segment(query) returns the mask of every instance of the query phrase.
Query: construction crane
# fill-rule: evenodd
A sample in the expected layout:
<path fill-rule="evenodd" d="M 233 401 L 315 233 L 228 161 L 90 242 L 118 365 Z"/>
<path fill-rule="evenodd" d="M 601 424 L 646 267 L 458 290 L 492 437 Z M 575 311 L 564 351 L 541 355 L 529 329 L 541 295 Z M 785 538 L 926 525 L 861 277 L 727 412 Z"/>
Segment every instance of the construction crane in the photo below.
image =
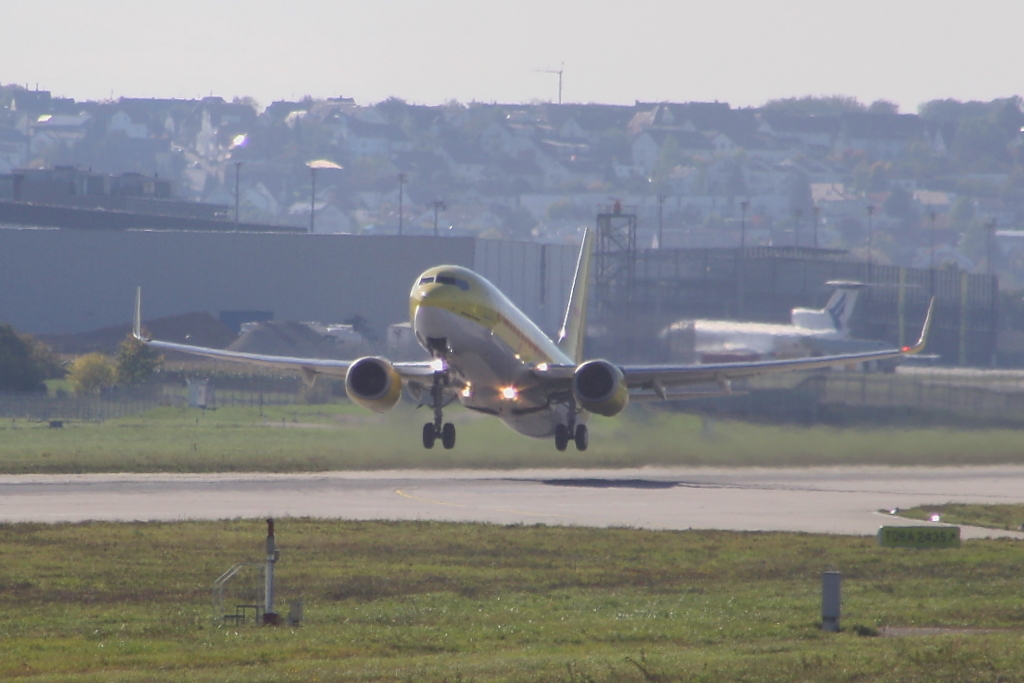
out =
<path fill-rule="evenodd" d="M 564 66 L 564 61 L 557 70 L 553 69 L 539 69 L 535 71 L 542 73 L 557 74 L 558 78 L 558 104 L 562 105 L 562 89 Z"/>

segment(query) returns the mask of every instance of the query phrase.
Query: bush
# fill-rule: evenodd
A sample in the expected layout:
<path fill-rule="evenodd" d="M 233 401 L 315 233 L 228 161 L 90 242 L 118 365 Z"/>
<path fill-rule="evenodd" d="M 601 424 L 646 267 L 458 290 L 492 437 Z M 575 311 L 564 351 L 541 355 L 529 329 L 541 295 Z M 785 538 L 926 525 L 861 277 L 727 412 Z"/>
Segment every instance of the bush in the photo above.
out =
<path fill-rule="evenodd" d="M 79 357 L 74 361 L 68 374 L 68 379 L 75 394 L 80 395 L 88 395 L 97 394 L 104 388 L 112 386 L 115 382 L 115 369 L 112 363 L 101 353 L 91 353 Z"/>

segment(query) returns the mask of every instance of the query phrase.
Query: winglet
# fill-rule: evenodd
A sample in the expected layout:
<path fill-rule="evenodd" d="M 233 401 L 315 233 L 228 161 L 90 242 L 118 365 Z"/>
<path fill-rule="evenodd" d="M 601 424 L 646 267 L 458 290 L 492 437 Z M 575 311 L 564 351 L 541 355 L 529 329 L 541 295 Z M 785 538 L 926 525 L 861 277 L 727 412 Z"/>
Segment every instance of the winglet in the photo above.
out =
<path fill-rule="evenodd" d="M 583 347 L 586 325 L 586 311 L 593 238 L 593 232 L 588 227 L 585 231 L 579 255 L 572 287 L 563 323 L 558 335 L 557 346 L 576 364 L 582 360 Z"/>
<path fill-rule="evenodd" d="M 137 287 L 134 316 L 133 327 L 132 333 L 135 338 L 141 341 L 149 341 L 142 336 L 141 327 L 141 286 Z"/>
<path fill-rule="evenodd" d="M 906 346 L 901 349 L 903 353 L 908 355 L 920 353 L 925 347 L 932 320 L 935 298 L 932 296 L 927 311 L 926 316 L 919 339 L 913 346 Z"/>

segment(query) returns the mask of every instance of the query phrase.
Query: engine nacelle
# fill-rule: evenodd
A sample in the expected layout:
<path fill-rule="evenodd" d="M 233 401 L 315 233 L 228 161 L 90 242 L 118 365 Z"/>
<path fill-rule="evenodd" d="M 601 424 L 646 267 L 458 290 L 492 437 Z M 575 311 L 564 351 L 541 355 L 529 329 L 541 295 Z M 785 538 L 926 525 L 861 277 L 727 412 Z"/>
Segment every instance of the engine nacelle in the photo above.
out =
<path fill-rule="evenodd" d="M 357 360 L 349 367 L 345 380 L 346 393 L 353 402 L 374 412 L 382 413 L 391 410 L 398 402 L 401 396 L 402 386 L 401 377 L 388 360 L 378 357 L 365 357 Z"/>
<path fill-rule="evenodd" d="M 613 416 L 622 411 L 628 403 L 629 393 L 622 371 L 616 365 L 604 360 L 592 360 L 582 364 L 576 369 L 572 384 L 573 392 L 579 406 L 590 412 L 605 416 Z"/>

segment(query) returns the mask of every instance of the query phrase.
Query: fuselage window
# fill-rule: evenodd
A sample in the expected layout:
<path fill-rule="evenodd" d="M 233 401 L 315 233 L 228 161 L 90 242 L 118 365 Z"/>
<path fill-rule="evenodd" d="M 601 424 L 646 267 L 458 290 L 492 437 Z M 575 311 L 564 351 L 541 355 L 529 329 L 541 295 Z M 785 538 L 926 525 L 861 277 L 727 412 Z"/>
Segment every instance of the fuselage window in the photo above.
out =
<path fill-rule="evenodd" d="M 438 275 L 436 278 L 436 282 L 440 284 L 445 284 L 457 286 L 464 291 L 469 291 L 469 286 L 468 282 L 462 279 L 444 275 Z"/>
<path fill-rule="evenodd" d="M 430 284 L 434 282 L 435 278 L 433 276 L 429 276 L 427 277 L 422 277 L 419 282 L 419 286 L 420 285 Z"/>

